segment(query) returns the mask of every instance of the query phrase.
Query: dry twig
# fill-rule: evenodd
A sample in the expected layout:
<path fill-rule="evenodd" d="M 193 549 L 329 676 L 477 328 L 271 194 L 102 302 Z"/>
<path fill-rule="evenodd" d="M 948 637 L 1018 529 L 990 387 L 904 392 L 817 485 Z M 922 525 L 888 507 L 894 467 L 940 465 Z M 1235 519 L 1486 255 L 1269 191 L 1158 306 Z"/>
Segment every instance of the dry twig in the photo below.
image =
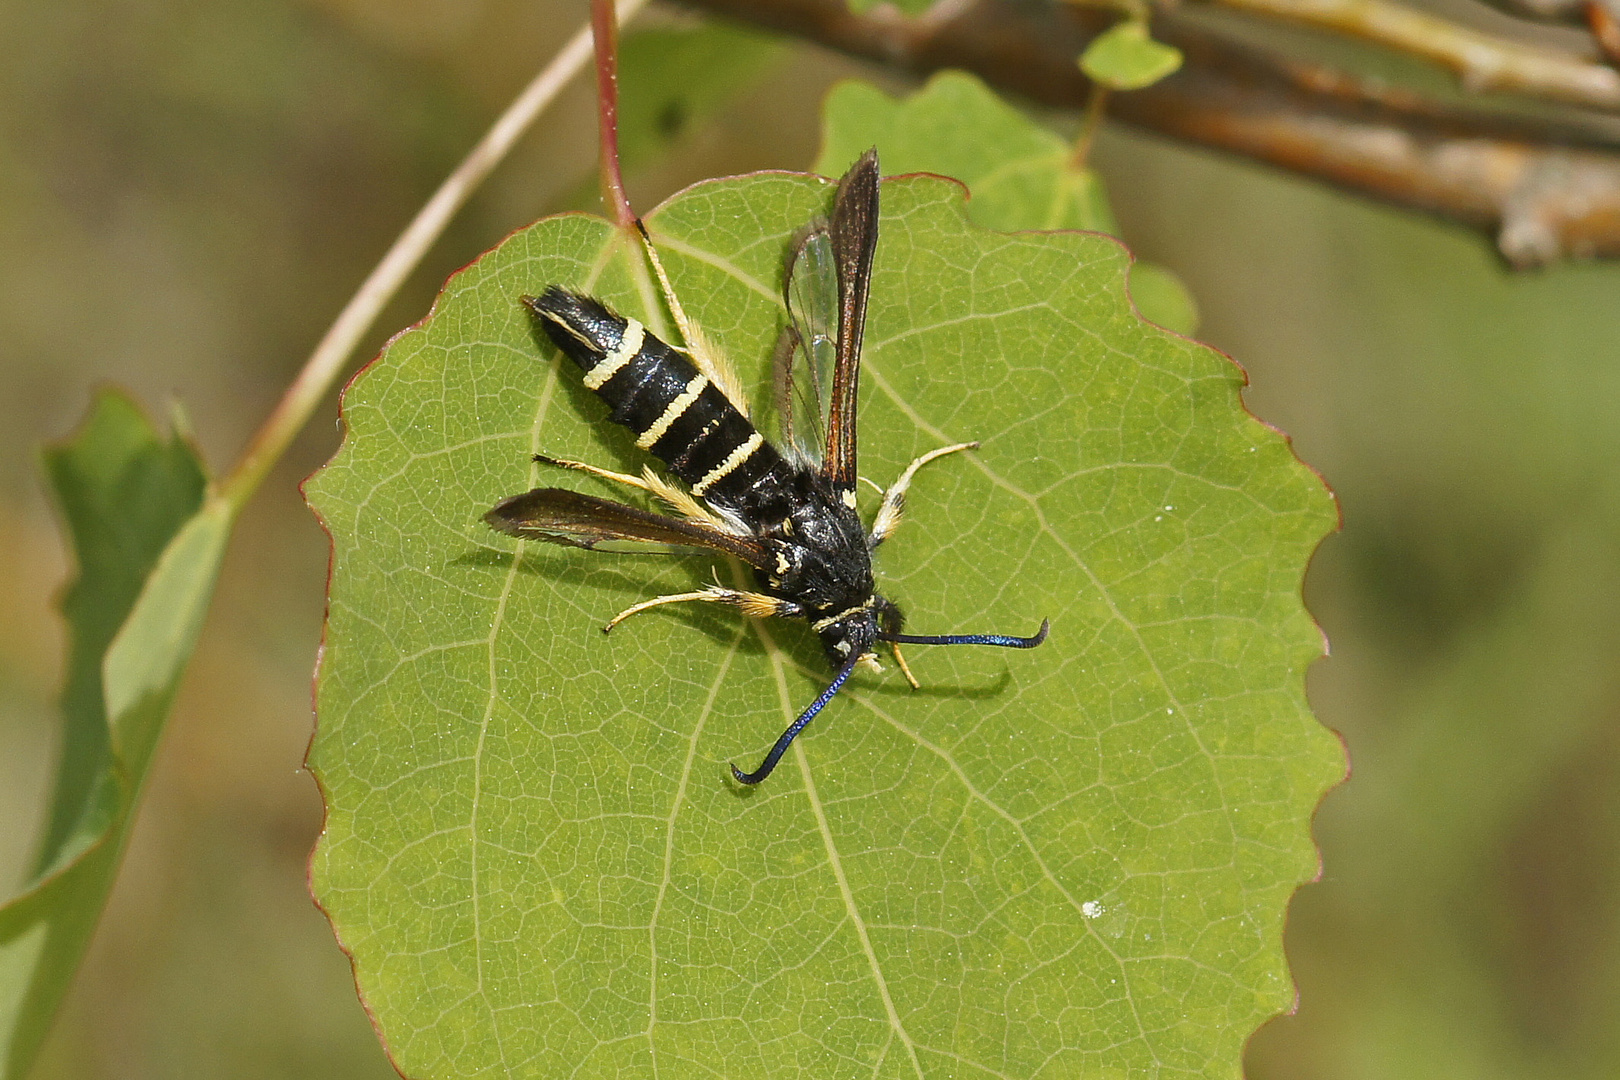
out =
<path fill-rule="evenodd" d="M 1500 91 L 1604 110 L 1620 110 L 1620 70 L 1577 55 L 1491 35 L 1385 0 L 1215 0 L 1222 5 L 1239 10 L 1305 24 L 1373 42 L 1438 64 L 1454 72 L 1467 90 L 1478 92 Z"/>
<path fill-rule="evenodd" d="M 1394 91 L 1329 69 L 1288 63 L 1163 19 L 1157 34 L 1187 53 L 1183 70 L 1151 88 L 1113 97 L 1111 115 L 1135 126 L 1239 154 L 1410 208 L 1420 209 L 1492 233 L 1505 257 L 1518 266 L 1541 265 L 1567 256 L 1620 256 L 1620 153 L 1570 127 L 1506 118 L 1444 105 L 1410 92 Z M 790 33 L 915 74 L 960 67 L 1003 89 L 1050 106 L 1083 108 L 1089 88 L 1074 59 L 1109 20 L 1109 14 L 1010 0 L 988 0 L 958 8 L 946 19 L 909 20 L 882 6 L 858 17 L 840 0 L 687 0 L 698 7 Z"/>

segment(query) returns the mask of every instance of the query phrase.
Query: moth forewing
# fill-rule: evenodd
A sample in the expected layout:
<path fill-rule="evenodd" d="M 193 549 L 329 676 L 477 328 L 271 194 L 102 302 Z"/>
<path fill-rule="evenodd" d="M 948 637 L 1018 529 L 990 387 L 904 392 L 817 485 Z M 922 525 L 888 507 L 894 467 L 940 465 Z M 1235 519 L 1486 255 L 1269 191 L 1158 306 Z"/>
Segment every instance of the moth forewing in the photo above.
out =
<path fill-rule="evenodd" d="M 734 556 L 759 567 L 767 558 L 758 542 L 729 534 L 698 523 L 676 519 L 619 503 L 557 488 L 540 488 L 502 500 L 483 516 L 488 526 L 513 537 L 591 549 L 616 551 L 674 549 L 686 551 L 705 550 Z"/>
<path fill-rule="evenodd" d="M 839 317 L 836 361 L 831 393 L 822 475 L 852 498 L 857 474 L 857 406 L 861 349 L 878 232 L 879 173 L 875 147 L 863 154 L 840 181 L 835 197 L 829 232 L 838 281 Z"/>

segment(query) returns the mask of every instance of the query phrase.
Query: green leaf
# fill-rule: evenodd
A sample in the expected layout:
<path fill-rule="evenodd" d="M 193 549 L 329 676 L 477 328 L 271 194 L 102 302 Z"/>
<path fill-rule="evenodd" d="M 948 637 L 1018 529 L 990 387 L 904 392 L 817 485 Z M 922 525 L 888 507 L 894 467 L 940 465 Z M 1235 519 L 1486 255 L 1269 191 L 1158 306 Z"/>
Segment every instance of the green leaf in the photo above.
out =
<path fill-rule="evenodd" d="M 1174 47 L 1152 40 L 1146 23 L 1126 19 L 1092 40 L 1079 60 L 1082 71 L 1095 82 L 1117 91 L 1130 91 L 1150 86 L 1178 70 L 1182 63 L 1182 53 Z"/>
<path fill-rule="evenodd" d="M 622 43 L 619 60 L 620 82 L 619 143 L 622 167 L 631 171 L 664 151 L 704 121 L 785 55 L 788 49 L 782 39 L 730 23 L 713 21 L 696 26 L 655 28 L 628 32 Z"/>
<path fill-rule="evenodd" d="M 110 647 L 103 665 L 107 710 L 116 751 L 124 768 L 134 775 L 143 776 L 179 677 L 188 661 L 206 613 L 235 514 L 233 507 L 222 499 L 211 499 L 183 526 L 166 547 L 130 615 Z"/>
<path fill-rule="evenodd" d="M 823 146 L 814 170 L 828 176 L 840 175 L 868 146 L 878 146 L 885 170 L 892 174 L 930 171 L 962 181 L 972 192 L 967 214 L 974 223 L 997 230 L 1082 229 L 1118 234 L 1103 181 L 1091 168 L 1074 168 L 1072 146 L 1002 100 L 974 75 L 949 71 L 938 74 L 910 98 L 895 99 L 867 83 L 846 80 L 833 88 L 824 103 Z M 1196 309 L 1187 291 L 1167 268 L 1138 263 L 1133 269 L 1131 293 L 1144 317 L 1188 336 L 1197 330 Z"/>
<path fill-rule="evenodd" d="M 207 477 L 194 449 L 179 435 L 163 439 L 130 398 L 113 389 L 99 392 L 81 429 L 68 441 L 45 449 L 42 461 L 73 547 L 79 573 L 61 597 L 71 641 L 63 698 L 64 738 L 52 813 L 34 871 L 39 875 L 103 830 L 105 802 L 92 793 L 104 784 L 110 753 L 102 673 L 103 660 L 168 542 L 202 504 Z"/>
<path fill-rule="evenodd" d="M 967 216 L 979 226 L 1006 231 L 1033 229 L 1084 229 L 1112 233 L 1118 232 L 1101 181 L 1092 170 L 1072 168 L 1070 144 L 1003 101 L 978 78 L 963 72 L 948 71 L 934 75 L 921 90 L 906 99 L 893 98 L 867 82 L 847 81 L 835 85 L 824 102 L 822 148 L 813 171 L 837 177 L 868 147 L 877 145 L 885 172 L 892 175 L 930 171 L 959 180 L 972 191 Z"/>
<path fill-rule="evenodd" d="M 45 466 L 75 550 L 80 574 L 63 595 L 71 642 L 63 704 L 64 736 L 52 810 L 31 885 L 0 909 L 0 1077 L 19 1077 L 27 1071 L 76 968 L 111 886 L 147 767 L 208 601 L 232 518 L 228 506 L 205 498 L 206 476 L 197 454 L 179 435 L 162 438 L 128 398 L 111 391 L 99 395 L 78 435 L 45 453 Z"/>
<path fill-rule="evenodd" d="M 1153 263 L 1137 262 L 1131 266 L 1129 288 L 1133 301 L 1143 316 L 1168 329 L 1191 336 L 1198 326 L 1198 311 L 1195 301 L 1177 275 L 1163 267 Z"/>
<path fill-rule="evenodd" d="M 1277 434 L 1242 409 L 1239 370 L 1216 352 L 1143 323 L 1128 306 L 1123 249 L 1095 233 L 997 235 L 969 224 L 957 184 L 915 176 L 887 182 L 867 336 L 860 428 L 862 474 L 885 483 L 922 451 L 972 438 L 981 449 L 928 466 L 913 485 L 906 525 L 880 552 L 880 583 L 918 632 L 1053 630 L 1040 650 L 912 649 L 920 693 L 891 673 L 857 675 L 758 790 L 731 784 L 726 763 L 750 766 L 830 677 L 814 635 L 796 622 L 759 626 L 699 605 L 662 608 L 602 635 L 607 617 L 638 600 L 739 576 L 711 560 L 641 557 L 508 542 L 479 521 L 489 505 L 543 481 L 625 498 L 625 490 L 530 465 L 536 450 L 633 472 L 648 460 L 532 325 L 517 299 L 555 282 L 587 290 L 658 329 L 666 322 L 635 246 L 602 221 L 576 214 L 537 222 L 450 280 L 429 319 L 397 338 L 345 393 L 346 441 L 306 491 L 333 538 L 332 582 L 311 761 L 329 811 L 311 876 L 378 1026 L 405 1075 L 694 1076 L 1235 1075 L 1246 1036 L 1293 1000 L 1280 940 L 1287 899 L 1317 868 L 1308 819 L 1344 764 L 1337 740 L 1307 712 L 1302 673 L 1322 645 L 1298 595 L 1305 560 L 1337 518 L 1330 495 Z M 648 218 L 683 303 L 764 397 L 785 251 L 794 230 L 830 205 L 826 180 L 768 173 L 693 186 Z"/>

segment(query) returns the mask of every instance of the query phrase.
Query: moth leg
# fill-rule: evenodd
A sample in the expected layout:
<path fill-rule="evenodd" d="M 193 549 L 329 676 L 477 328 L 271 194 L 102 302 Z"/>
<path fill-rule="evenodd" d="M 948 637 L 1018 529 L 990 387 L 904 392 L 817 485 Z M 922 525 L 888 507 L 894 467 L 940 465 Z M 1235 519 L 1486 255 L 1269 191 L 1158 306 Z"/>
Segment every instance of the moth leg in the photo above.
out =
<path fill-rule="evenodd" d="M 633 615 L 658 606 L 680 602 L 701 601 L 726 604 L 737 608 L 750 617 L 793 617 L 802 613 L 802 608 L 797 604 L 758 593 L 711 586 L 698 591 L 660 596 L 631 606 L 618 614 L 604 626 L 604 632 L 610 632 L 621 622 Z"/>
<path fill-rule="evenodd" d="M 980 445 L 976 441 L 938 448 L 915 459 L 885 493 L 879 510 L 875 518 L 868 542 L 870 548 L 874 549 L 890 536 L 899 527 L 907 490 L 919 469 L 934 460 L 952 453 L 976 448 Z"/>
<path fill-rule="evenodd" d="M 749 404 L 741 382 L 725 355 L 709 341 L 699 326 L 687 316 L 671 284 L 644 223 L 638 217 L 636 225 L 650 264 L 659 283 L 662 295 L 675 321 L 685 348 L 700 371 L 707 376 L 746 418 L 749 414 Z"/>
<path fill-rule="evenodd" d="M 581 472 L 609 481 L 633 487 L 656 494 L 657 492 L 644 478 L 605 469 L 583 462 L 567 459 L 559 459 L 541 454 L 533 454 L 533 460 L 538 463 L 554 467 Z"/>
<path fill-rule="evenodd" d="M 733 515 L 729 518 L 710 509 L 687 491 L 659 476 L 648 466 L 643 473 L 644 488 L 689 521 L 710 527 L 720 532 L 735 536 L 751 536 L 748 527 Z"/>
<path fill-rule="evenodd" d="M 582 472 L 608 481 L 633 487 L 648 492 L 688 520 L 731 535 L 748 535 L 737 523 L 708 510 L 688 493 L 660 477 L 649 468 L 644 469 L 642 477 L 617 472 L 574 460 L 554 458 L 536 453 L 533 458 L 536 462 L 554 467 Z"/>

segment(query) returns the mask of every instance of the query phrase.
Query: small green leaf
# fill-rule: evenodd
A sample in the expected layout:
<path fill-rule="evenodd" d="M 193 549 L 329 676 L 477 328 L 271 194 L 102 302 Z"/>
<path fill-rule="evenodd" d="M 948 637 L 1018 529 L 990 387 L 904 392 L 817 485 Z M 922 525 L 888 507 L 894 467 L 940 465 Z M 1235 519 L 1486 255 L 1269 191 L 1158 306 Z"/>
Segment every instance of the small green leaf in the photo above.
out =
<path fill-rule="evenodd" d="M 0 1078 L 26 1074 L 76 969 L 112 884 L 147 767 L 209 600 L 231 521 L 229 506 L 205 498 L 206 476 L 198 456 L 180 436 L 162 439 L 127 397 L 104 391 L 77 436 L 45 453 L 45 465 L 76 552 L 79 574 L 62 599 L 72 639 L 63 699 L 64 737 L 53 807 L 32 883 L 0 909 Z"/>
<path fill-rule="evenodd" d="M 1072 168 L 1070 144 L 1006 103 L 975 76 L 951 70 L 934 75 L 922 89 L 906 99 L 895 99 L 868 83 L 847 80 L 835 86 L 824 102 L 822 148 L 813 171 L 837 177 L 868 147 L 877 145 L 885 173 L 933 172 L 959 180 L 972 191 L 967 216 L 978 225 L 1004 231 L 1068 228 L 1117 233 L 1103 184 L 1092 170 Z"/>
<path fill-rule="evenodd" d="M 998 234 L 968 223 L 960 186 L 930 176 L 886 181 L 860 402 L 861 473 L 887 482 L 920 452 L 971 438 L 982 447 L 919 473 L 902 531 L 881 550 L 879 580 L 918 631 L 1030 631 L 1050 615 L 1053 635 L 1039 650 L 913 649 L 909 661 L 925 688 L 912 693 L 895 674 L 858 674 L 760 789 L 738 791 L 726 763 L 750 766 L 831 676 L 812 632 L 798 622 L 760 625 L 699 605 L 658 609 L 603 635 L 604 620 L 633 602 L 735 575 L 712 559 L 635 557 L 508 541 L 480 521 L 497 499 L 545 482 L 633 500 L 635 492 L 533 465 L 537 450 L 633 472 L 649 460 L 533 325 L 517 298 L 556 282 L 587 290 L 664 334 L 667 322 L 637 245 L 602 220 L 576 215 L 541 220 L 450 279 L 428 319 L 396 339 L 344 394 L 345 443 L 305 490 L 334 539 L 330 600 L 311 762 L 329 809 L 311 877 L 394 1059 L 406 1075 L 749 1077 L 1236 1074 L 1246 1036 L 1293 1000 L 1280 940 L 1287 898 L 1317 868 L 1308 819 L 1344 766 L 1338 742 L 1305 708 L 1302 673 L 1322 645 L 1298 595 L 1305 560 L 1337 517 L 1325 488 L 1240 402 L 1240 372 L 1216 352 L 1145 323 L 1130 311 L 1121 246 L 1093 232 Z M 684 306 L 765 398 L 785 253 L 796 229 L 829 206 L 830 184 L 807 176 L 763 174 L 695 185 L 647 217 Z"/>
<path fill-rule="evenodd" d="M 114 840 L 115 826 L 111 824 L 68 859 L 59 861 L 52 876 L 39 879 L 0 907 L 0 1078 L 19 1080 L 27 1076 L 97 923 L 116 872 L 121 845 Z"/>
<path fill-rule="evenodd" d="M 73 548 L 79 573 L 61 597 L 71 642 L 62 701 L 64 736 L 52 811 L 34 871 L 40 874 L 103 831 L 109 806 L 102 794 L 109 766 L 109 738 L 102 672 L 103 659 L 167 544 L 202 503 L 207 478 L 197 454 L 182 437 L 161 438 L 135 403 L 118 391 L 99 392 L 82 427 L 69 441 L 45 449 L 43 463 Z"/>
<path fill-rule="evenodd" d="M 1182 54 L 1177 48 L 1152 40 L 1146 23 L 1126 19 L 1092 41 L 1080 58 L 1080 67 L 1087 76 L 1096 82 L 1113 90 L 1128 91 L 1150 86 L 1178 70 L 1182 63 Z"/>
<path fill-rule="evenodd" d="M 1177 275 L 1168 269 L 1157 264 L 1138 261 L 1131 266 L 1129 285 L 1132 300 L 1143 317 L 1167 329 L 1189 336 L 1195 333 L 1198 325 L 1198 313 L 1195 301 Z"/>
<path fill-rule="evenodd" d="M 909 98 L 895 99 L 869 84 L 849 80 L 834 87 L 824 105 L 823 145 L 814 170 L 838 176 L 866 148 L 876 145 L 887 173 L 933 172 L 962 181 L 973 192 L 967 213 L 976 224 L 1004 231 L 1065 228 L 1118 233 L 1102 179 L 1090 168 L 1075 169 L 1070 144 L 1003 101 L 979 79 L 962 72 L 942 72 Z M 1197 310 L 1189 293 L 1168 268 L 1137 263 L 1132 272 L 1132 296 L 1143 317 L 1188 336 L 1197 330 Z"/>

